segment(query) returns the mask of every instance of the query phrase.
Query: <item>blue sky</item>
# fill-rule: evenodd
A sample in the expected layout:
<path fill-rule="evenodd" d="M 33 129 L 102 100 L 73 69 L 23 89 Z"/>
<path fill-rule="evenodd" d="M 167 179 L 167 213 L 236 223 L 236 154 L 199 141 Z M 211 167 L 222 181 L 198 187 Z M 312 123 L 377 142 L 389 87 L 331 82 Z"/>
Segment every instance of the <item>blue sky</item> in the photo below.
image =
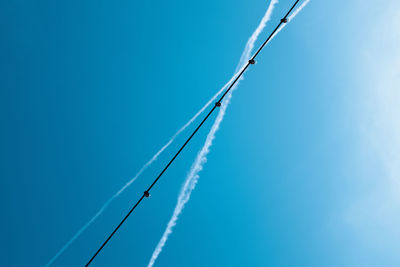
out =
<path fill-rule="evenodd" d="M 400 262 L 400 166 L 400 102 L 399 2 L 395 1 L 312 1 L 264 50 L 235 92 L 196 188 L 155 266 L 399 266 Z M 94 215 L 104 202 L 123 186 L 140 168 L 232 75 L 246 42 L 266 10 L 269 1 L 149 1 L 94 1 L 10 1 L 0 3 L 0 51 L 1 185 L 0 206 L 2 210 L 0 264 L 4 266 L 42 266 Z M 96 259 L 93 266 L 146 266 L 172 212 L 182 183 L 211 126 L 209 120 L 153 190 L 152 196 L 139 207 Z M 114 202 L 106 212 L 57 259 L 54 266 L 82 266 L 116 225 L 188 135 L 192 127 L 177 139 L 152 167 Z M 256 46 L 260 44 L 293 2 L 282 0 L 276 7 L 271 20 Z"/>

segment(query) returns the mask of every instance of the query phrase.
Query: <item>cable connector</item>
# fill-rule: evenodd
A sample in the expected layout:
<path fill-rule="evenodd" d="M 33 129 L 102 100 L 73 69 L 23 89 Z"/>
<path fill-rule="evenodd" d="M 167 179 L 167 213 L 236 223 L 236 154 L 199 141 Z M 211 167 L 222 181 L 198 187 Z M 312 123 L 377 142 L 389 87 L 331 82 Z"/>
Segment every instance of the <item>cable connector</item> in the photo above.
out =
<path fill-rule="evenodd" d="M 216 107 L 220 107 L 221 105 L 221 103 L 220 102 L 216 102 L 215 105 Z"/>
<path fill-rule="evenodd" d="M 146 198 L 150 197 L 150 193 L 148 191 L 144 191 L 144 195 Z"/>
<path fill-rule="evenodd" d="M 287 18 L 282 18 L 281 21 L 281 23 L 287 23 Z"/>

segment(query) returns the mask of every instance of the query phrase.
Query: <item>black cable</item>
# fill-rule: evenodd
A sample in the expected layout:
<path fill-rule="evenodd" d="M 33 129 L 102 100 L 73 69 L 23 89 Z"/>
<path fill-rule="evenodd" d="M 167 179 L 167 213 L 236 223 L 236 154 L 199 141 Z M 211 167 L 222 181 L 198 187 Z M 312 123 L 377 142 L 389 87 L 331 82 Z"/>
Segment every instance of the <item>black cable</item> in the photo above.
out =
<path fill-rule="evenodd" d="M 284 17 L 280 21 L 279 23 L 266 40 L 257 51 L 249 61 L 224 93 L 205 117 L 194 131 L 173 157 L 164 168 L 157 177 L 127 214 L 100 247 L 91 258 L 85 266 L 87 267 L 94 259 L 125 221 L 144 198 L 150 196 L 149 192 L 172 163 L 196 133 L 213 112 L 216 108 L 221 106 L 221 102 L 234 85 L 250 65 L 255 63 L 255 58 L 263 48 L 269 41 L 281 25 L 283 23 L 287 23 L 287 17 L 300 0 L 296 0 L 296 1 Z"/>

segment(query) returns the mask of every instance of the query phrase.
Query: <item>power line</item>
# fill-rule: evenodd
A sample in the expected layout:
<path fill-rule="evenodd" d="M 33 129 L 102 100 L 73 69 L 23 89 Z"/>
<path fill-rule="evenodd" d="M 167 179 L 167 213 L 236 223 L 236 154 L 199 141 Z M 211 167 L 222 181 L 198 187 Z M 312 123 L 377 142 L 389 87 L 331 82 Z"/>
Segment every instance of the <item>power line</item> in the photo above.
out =
<path fill-rule="evenodd" d="M 259 48 L 253 56 L 247 63 L 224 93 L 197 127 L 181 147 L 164 168 L 153 182 L 147 189 L 126 215 L 118 225 L 103 243 L 100 247 L 91 258 L 85 266 L 88 267 L 95 258 L 121 226 L 145 197 L 150 197 L 150 191 L 160 178 L 165 172 L 197 132 L 214 111 L 216 108 L 221 106 L 221 103 L 224 98 L 230 91 L 235 84 L 251 64 L 255 64 L 255 58 L 269 41 L 282 24 L 287 22 L 287 17 L 298 3 L 300 0 L 296 0 L 294 4 L 282 19 L 265 41 Z"/>

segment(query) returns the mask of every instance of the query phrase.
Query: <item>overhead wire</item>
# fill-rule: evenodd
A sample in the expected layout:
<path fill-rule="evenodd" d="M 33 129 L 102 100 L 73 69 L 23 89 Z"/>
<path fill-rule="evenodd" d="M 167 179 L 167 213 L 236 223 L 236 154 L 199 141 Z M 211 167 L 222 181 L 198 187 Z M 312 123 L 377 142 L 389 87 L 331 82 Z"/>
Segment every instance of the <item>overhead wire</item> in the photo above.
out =
<path fill-rule="evenodd" d="M 142 201 L 145 197 L 146 198 L 150 196 L 150 191 L 155 185 L 161 177 L 186 146 L 193 137 L 207 120 L 214 111 L 217 108 L 221 106 L 221 102 L 230 91 L 235 84 L 240 78 L 250 65 L 255 64 L 255 59 L 257 56 L 274 35 L 276 31 L 280 28 L 282 24 L 287 22 L 287 19 L 289 15 L 298 3 L 301 0 L 296 0 L 295 2 L 286 14 L 264 42 L 258 49 L 255 54 L 251 57 L 230 85 L 208 113 L 203 119 L 193 132 L 172 158 L 163 169 L 152 183 L 144 192 L 139 199 L 133 206 L 117 226 L 102 244 L 90 259 L 85 266 L 89 266 L 95 258 L 108 242 L 132 213 L 135 209 Z"/>

